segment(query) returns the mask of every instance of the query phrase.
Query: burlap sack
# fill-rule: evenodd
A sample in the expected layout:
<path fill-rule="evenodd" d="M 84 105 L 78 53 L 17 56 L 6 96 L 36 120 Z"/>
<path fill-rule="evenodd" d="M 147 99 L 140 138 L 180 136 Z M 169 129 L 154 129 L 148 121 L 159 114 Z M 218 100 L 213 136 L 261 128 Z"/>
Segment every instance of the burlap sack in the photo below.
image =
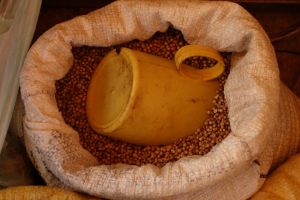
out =
<path fill-rule="evenodd" d="M 270 178 L 267 179 L 263 186 L 250 200 L 300 200 L 300 181 L 299 177 L 300 173 L 300 154 L 296 154 L 298 155 L 293 156 L 289 159 L 271 174 Z"/>
<path fill-rule="evenodd" d="M 26 112 L 24 120 L 25 140 L 29 155 L 46 182 L 51 186 L 67 187 L 96 196 L 114 199 L 246 199 L 259 189 L 264 181 L 263 175 L 267 174 L 271 166 L 274 166 L 299 149 L 300 131 L 300 109 L 299 100 L 284 86 L 280 83 L 276 58 L 271 44 L 266 34 L 259 24 L 250 14 L 237 4 L 228 2 L 176 1 L 132 1 L 118 1 L 91 13 L 57 25 L 42 35 L 29 51 L 21 75 L 21 90 Z M 80 145 L 77 132 L 64 123 L 62 116 L 57 107 L 55 96 L 55 81 L 64 77 L 72 64 L 71 47 L 81 45 L 108 46 L 123 43 L 135 39 L 144 40 L 151 37 L 156 31 L 165 31 L 171 23 L 176 29 L 180 29 L 189 43 L 210 46 L 220 51 L 232 52 L 232 69 L 225 86 L 225 96 L 227 101 L 232 132 L 222 143 L 216 146 L 205 156 L 194 156 L 183 158 L 160 169 L 152 165 L 145 165 L 141 167 L 120 164 L 108 166 L 98 164 L 96 159 Z"/>
<path fill-rule="evenodd" d="M 86 195 L 82 195 L 74 192 L 58 188 L 53 187 L 41 186 L 20 186 L 16 187 L 11 187 L 4 189 L 0 190 L 0 200 L 95 200 L 97 199 Z"/>

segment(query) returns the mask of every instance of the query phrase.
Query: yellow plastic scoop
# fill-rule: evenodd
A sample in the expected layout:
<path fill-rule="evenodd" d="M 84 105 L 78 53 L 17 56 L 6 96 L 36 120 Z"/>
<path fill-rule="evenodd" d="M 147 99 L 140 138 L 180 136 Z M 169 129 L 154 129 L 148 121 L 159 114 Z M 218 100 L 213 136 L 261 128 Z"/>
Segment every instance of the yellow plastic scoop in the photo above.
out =
<path fill-rule="evenodd" d="M 168 144 L 193 133 L 198 127 L 202 126 L 207 116 L 207 111 L 212 108 L 212 102 L 219 85 L 216 80 L 209 80 L 219 76 L 224 70 L 224 63 L 222 58 L 217 51 L 210 48 L 196 45 L 188 45 L 178 50 L 175 56 L 175 62 L 170 60 L 126 48 L 122 48 L 119 54 L 114 50 L 107 54 L 101 62 L 94 73 L 89 87 L 87 99 L 87 115 L 90 124 L 95 131 L 108 136 L 132 143 L 146 145 L 151 145 Z M 216 60 L 217 64 L 210 68 L 200 70 L 180 63 L 190 56 L 204 56 L 212 58 Z"/>

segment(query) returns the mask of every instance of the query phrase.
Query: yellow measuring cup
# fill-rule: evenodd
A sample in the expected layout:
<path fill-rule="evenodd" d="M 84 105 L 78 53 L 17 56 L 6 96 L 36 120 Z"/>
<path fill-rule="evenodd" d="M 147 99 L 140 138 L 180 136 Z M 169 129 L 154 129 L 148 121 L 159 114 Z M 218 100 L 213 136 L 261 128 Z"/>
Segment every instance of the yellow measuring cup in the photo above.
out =
<path fill-rule="evenodd" d="M 105 135 L 135 144 L 148 145 L 156 145 L 172 143 L 182 137 L 192 134 L 197 128 L 202 126 L 207 116 L 207 111 L 212 108 L 212 102 L 220 83 L 213 79 L 220 75 L 224 70 L 224 63 L 220 54 L 214 49 L 197 45 L 189 45 L 183 47 L 176 52 L 174 61 L 148 54 L 126 48 L 121 48 L 120 52 L 113 50 L 104 57 L 97 68 L 94 73 L 88 90 L 87 101 L 87 114 L 89 123 L 95 131 Z M 181 63 L 186 59 L 193 56 L 203 56 L 215 59 L 218 62 L 213 67 L 204 69 L 198 69 Z"/>

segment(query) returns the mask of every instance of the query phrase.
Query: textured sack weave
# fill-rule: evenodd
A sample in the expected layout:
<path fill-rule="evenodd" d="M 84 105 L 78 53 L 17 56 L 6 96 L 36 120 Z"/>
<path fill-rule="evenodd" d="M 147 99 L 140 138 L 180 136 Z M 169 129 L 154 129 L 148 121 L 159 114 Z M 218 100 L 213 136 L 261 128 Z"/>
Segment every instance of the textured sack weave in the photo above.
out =
<path fill-rule="evenodd" d="M 300 154 L 296 154 L 298 155 L 293 156 L 271 174 L 270 178 L 267 179 L 263 186 L 251 199 L 252 200 L 300 200 L 300 181 L 299 177 L 300 171 Z"/>
<path fill-rule="evenodd" d="M 297 150 L 299 145 L 300 124 L 299 119 L 300 114 L 299 101 L 280 83 L 276 58 L 271 44 L 265 32 L 254 18 L 239 5 L 228 2 L 170 1 L 152 1 L 118 1 L 94 12 L 57 25 L 41 36 L 28 53 L 21 75 L 21 90 L 26 112 L 24 120 L 25 141 L 29 155 L 46 182 L 52 186 L 67 187 L 101 197 L 118 199 L 246 199 L 259 189 L 264 180 L 260 175 L 267 173 L 271 166 L 276 164 Z M 216 146 L 205 156 L 194 156 L 183 158 L 160 169 L 152 165 L 147 165 L 140 167 L 120 164 L 116 165 L 98 165 L 97 160 L 80 145 L 78 133 L 64 123 L 62 116 L 57 107 L 55 96 L 55 81 L 62 78 L 71 67 L 73 58 L 71 52 L 72 46 L 88 45 L 99 46 L 108 46 L 123 43 L 135 39 L 144 40 L 149 38 L 157 31 L 165 31 L 170 24 L 182 31 L 188 43 L 206 45 L 221 51 L 232 52 L 232 69 L 225 85 L 225 95 L 228 105 L 232 132 L 223 142 Z"/>
<path fill-rule="evenodd" d="M 82 195 L 75 192 L 70 191 L 61 189 L 59 188 L 55 188 L 44 186 L 19 186 L 17 187 L 11 187 L 1 190 L 0 191 L 0 200 L 14 199 L 17 200 L 70 200 L 95 200 L 97 199 L 86 195 Z"/>

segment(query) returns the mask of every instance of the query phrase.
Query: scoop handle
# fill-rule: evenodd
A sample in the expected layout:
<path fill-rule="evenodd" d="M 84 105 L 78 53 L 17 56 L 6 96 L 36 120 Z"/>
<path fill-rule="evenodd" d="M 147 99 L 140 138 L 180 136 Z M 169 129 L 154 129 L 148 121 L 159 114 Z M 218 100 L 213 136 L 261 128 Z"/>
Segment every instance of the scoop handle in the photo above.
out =
<path fill-rule="evenodd" d="M 176 52 L 175 57 L 175 61 L 176 67 L 179 73 L 184 76 L 196 79 L 205 80 L 210 80 L 216 78 L 222 74 L 225 69 L 225 65 L 222 57 L 219 52 L 212 48 L 200 45 L 188 45 L 181 48 Z M 183 65 L 182 62 L 186 59 L 190 57 L 194 57 L 195 56 L 199 56 L 211 58 L 217 61 L 217 63 L 213 66 L 209 68 L 203 69 L 198 69 L 187 65 Z"/>

